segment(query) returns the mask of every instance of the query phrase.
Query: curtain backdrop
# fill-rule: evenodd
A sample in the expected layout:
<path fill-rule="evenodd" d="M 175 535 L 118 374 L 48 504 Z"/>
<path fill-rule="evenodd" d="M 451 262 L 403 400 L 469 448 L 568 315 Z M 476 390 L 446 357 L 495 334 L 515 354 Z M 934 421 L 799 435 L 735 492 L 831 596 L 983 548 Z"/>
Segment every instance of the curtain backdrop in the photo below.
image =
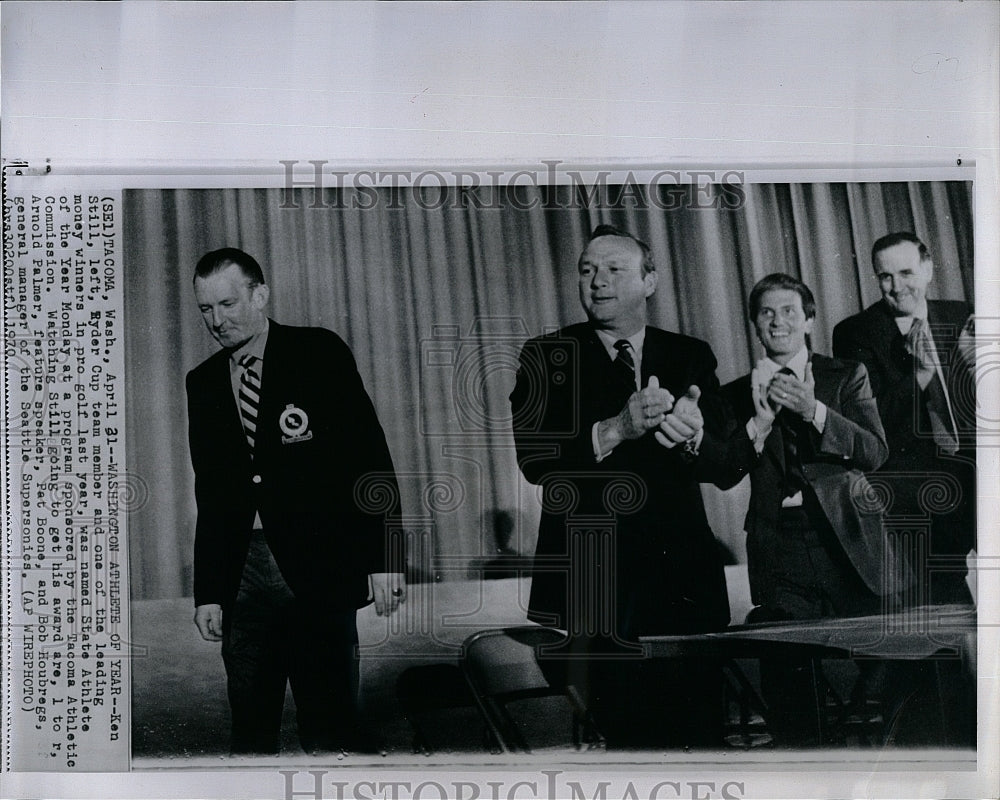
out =
<path fill-rule="evenodd" d="M 744 303 L 752 285 L 769 272 L 783 271 L 804 279 L 818 297 L 813 347 L 829 354 L 832 326 L 880 297 L 868 258 L 872 241 L 890 230 L 913 230 L 933 249 L 936 267 L 931 297 L 973 300 L 972 185 L 967 182 L 758 184 L 742 186 L 743 202 L 718 187 L 669 187 L 672 211 L 650 204 L 644 187 L 618 205 L 581 201 L 579 190 L 568 186 L 445 190 L 324 190 L 327 208 L 310 208 L 312 189 L 293 192 L 298 209 L 282 208 L 283 189 L 127 190 L 124 201 L 128 468 L 133 481 L 145 483 L 149 501 L 129 515 L 132 597 L 160 598 L 190 595 L 195 506 L 187 442 L 184 375 L 218 347 L 204 328 L 191 289 L 193 266 L 204 252 L 227 245 L 245 249 L 262 264 L 271 287 L 270 316 L 281 323 L 330 327 L 350 345 L 387 435 L 400 480 L 406 525 L 415 533 L 410 556 L 416 566 L 442 580 L 464 575 L 469 562 L 493 548 L 492 511 L 508 510 L 515 522 L 513 547 L 532 553 L 539 510 L 538 492 L 519 476 L 507 417 L 518 349 L 527 337 L 583 319 L 574 265 L 593 227 L 604 222 L 624 227 L 651 245 L 659 274 L 659 286 L 650 304 L 650 324 L 708 340 L 719 360 L 718 375 L 723 384 L 747 372 L 759 353 Z M 740 561 L 744 558 L 742 526 L 748 491 L 745 484 L 725 494 L 706 486 L 706 501 L 715 533 Z"/>

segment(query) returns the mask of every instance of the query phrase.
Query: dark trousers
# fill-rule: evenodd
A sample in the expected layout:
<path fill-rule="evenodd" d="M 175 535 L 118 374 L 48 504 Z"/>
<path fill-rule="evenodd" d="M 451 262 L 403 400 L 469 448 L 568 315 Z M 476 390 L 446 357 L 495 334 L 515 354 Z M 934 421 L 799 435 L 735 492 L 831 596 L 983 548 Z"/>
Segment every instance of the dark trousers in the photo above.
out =
<path fill-rule="evenodd" d="M 306 752 L 355 749 L 360 733 L 357 699 L 359 674 L 357 648 L 356 610 L 328 613 L 299 603 L 283 579 L 261 531 L 254 531 L 234 608 L 224 634 L 222 652 L 227 674 L 227 687 L 232 716 L 232 754 L 277 754 L 280 749 L 280 729 L 286 686 L 290 683 L 295 703 L 300 743 Z"/>
<path fill-rule="evenodd" d="M 723 743 L 723 677 L 721 664 L 712 659 L 643 659 L 639 661 L 598 661 L 591 665 L 590 706 L 599 729 L 606 738 L 610 749 L 671 749 L 694 748 L 719 749 Z"/>
<path fill-rule="evenodd" d="M 941 456 L 925 477 L 918 472 L 894 475 L 890 483 L 893 494 L 893 501 L 885 521 L 894 545 L 907 559 L 917 578 L 916 582 L 905 594 L 906 605 L 917 606 L 937 604 L 973 604 L 973 599 L 966 580 L 968 572 L 966 558 L 969 551 L 976 547 L 976 467 L 971 458 Z"/>
<path fill-rule="evenodd" d="M 539 664 L 551 685 L 572 685 L 582 696 L 608 748 L 617 750 L 702 748 L 717 749 L 723 744 L 723 676 L 721 663 L 713 659 L 656 659 L 643 657 L 636 632 L 632 641 L 607 637 L 578 635 L 569 639 L 563 648 L 539 658 Z"/>
<path fill-rule="evenodd" d="M 883 600 L 871 591 L 859 577 L 843 551 L 814 494 L 806 489 L 802 507 L 783 509 L 775 541 L 767 544 L 771 559 L 767 567 L 769 585 L 756 592 L 764 601 L 747 616 L 747 623 L 785 620 L 859 616 L 880 613 Z M 761 660 L 761 691 L 769 710 L 769 727 L 777 745 L 790 747 L 822 745 L 819 709 L 823 698 L 816 695 L 819 663 L 791 656 L 777 656 Z M 870 665 L 861 664 L 863 684 Z"/>
<path fill-rule="evenodd" d="M 747 622 L 786 619 L 810 619 L 857 616 L 878 613 L 882 607 L 881 598 L 873 593 L 858 575 L 840 544 L 815 495 L 806 489 L 803 506 L 782 509 L 779 526 L 773 540 L 756 549 L 767 553 L 768 562 L 764 567 L 767 585 L 755 588 L 754 595 L 761 599 L 761 607 L 753 610 Z"/>
<path fill-rule="evenodd" d="M 921 661 L 893 661 L 885 663 L 882 677 L 884 716 L 886 727 L 884 739 L 888 743 L 911 747 L 927 747 L 954 746 L 976 748 L 977 708 L 976 679 L 965 662 L 958 656 L 926 659 Z"/>

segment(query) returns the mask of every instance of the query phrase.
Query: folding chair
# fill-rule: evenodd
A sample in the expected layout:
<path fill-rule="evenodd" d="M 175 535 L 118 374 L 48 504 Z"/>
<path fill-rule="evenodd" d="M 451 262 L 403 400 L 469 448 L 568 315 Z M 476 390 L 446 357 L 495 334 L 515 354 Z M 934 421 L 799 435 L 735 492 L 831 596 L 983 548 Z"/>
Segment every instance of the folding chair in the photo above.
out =
<path fill-rule="evenodd" d="M 463 644 L 462 668 L 475 700 L 492 735 L 503 752 L 517 751 L 532 752 L 523 730 L 533 721 L 536 735 L 539 722 L 548 736 L 553 733 L 552 717 L 561 710 L 569 713 L 572 744 L 577 748 L 603 749 L 604 742 L 581 696 L 574 686 L 553 678 L 551 684 L 538 664 L 538 648 L 557 644 L 564 640 L 563 633 L 539 626 L 520 626 L 482 631 L 468 637 Z M 547 701 L 546 713 L 534 713 L 519 724 L 510 706 L 516 702 L 535 699 Z"/>

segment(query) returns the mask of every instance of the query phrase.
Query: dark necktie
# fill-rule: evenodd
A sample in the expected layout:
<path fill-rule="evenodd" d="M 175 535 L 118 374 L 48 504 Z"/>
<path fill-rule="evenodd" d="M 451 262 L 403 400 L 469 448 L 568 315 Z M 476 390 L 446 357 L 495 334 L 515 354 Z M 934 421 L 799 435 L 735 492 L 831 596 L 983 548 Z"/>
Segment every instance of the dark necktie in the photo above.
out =
<path fill-rule="evenodd" d="M 260 400 L 260 375 L 252 368 L 258 359 L 254 356 L 248 354 L 240 358 L 239 364 L 243 369 L 239 391 L 239 398 L 240 414 L 249 448 L 252 456 L 254 449 Z"/>
<path fill-rule="evenodd" d="M 906 338 L 906 349 L 914 358 L 914 367 L 921 384 L 925 387 L 922 393 L 931 424 L 932 434 L 936 444 L 949 453 L 955 453 L 958 449 L 958 440 L 945 389 L 936 367 L 938 359 L 924 320 L 915 317 Z"/>
<path fill-rule="evenodd" d="M 805 437 L 800 438 L 803 420 L 793 412 L 783 408 L 777 415 L 777 420 L 781 431 L 785 464 L 785 477 L 784 496 L 789 497 L 805 488 L 806 482 L 802 468 L 801 451 L 802 446 L 805 442 Z M 787 366 L 779 370 L 778 374 L 790 375 L 794 376 L 794 371 Z"/>
<path fill-rule="evenodd" d="M 632 345 L 627 339 L 621 339 L 615 342 L 614 347 L 619 353 L 614 361 L 614 365 L 617 371 L 633 392 L 636 390 L 636 376 Z"/>

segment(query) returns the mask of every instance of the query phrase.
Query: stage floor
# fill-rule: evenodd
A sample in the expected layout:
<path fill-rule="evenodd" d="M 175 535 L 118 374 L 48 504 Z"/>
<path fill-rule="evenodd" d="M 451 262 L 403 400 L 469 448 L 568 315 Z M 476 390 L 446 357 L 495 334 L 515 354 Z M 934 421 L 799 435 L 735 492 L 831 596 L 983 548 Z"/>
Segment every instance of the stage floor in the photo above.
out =
<path fill-rule="evenodd" d="M 449 764 L 472 763 L 479 765 L 497 760 L 484 748 L 483 724 L 473 707 L 434 712 L 435 754 L 429 758 L 412 754 L 413 732 L 397 701 L 395 689 L 398 676 L 409 667 L 438 663 L 458 664 L 462 642 L 476 631 L 525 624 L 530 580 L 512 578 L 486 581 L 459 581 L 411 585 L 403 611 L 388 619 L 376 616 L 372 605 L 358 612 L 358 625 L 362 651 L 361 690 L 364 713 L 386 749 L 386 756 L 348 756 L 350 762 L 370 760 L 376 763 L 428 763 L 444 758 Z M 247 759 L 231 759 L 228 754 L 229 718 L 224 671 L 218 644 L 202 641 L 192 621 L 194 607 L 190 598 L 132 602 L 133 687 L 132 750 L 134 767 L 196 767 L 207 764 L 236 766 Z M 591 752 L 577 755 L 569 743 L 570 722 L 566 706 L 556 700 L 534 701 L 519 720 L 525 727 L 529 741 L 541 743 L 540 752 L 562 749 L 566 756 L 602 761 L 612 756 Z M 726 567 L 733 623 L 741 623 L 751 608 L 745 566 Z M 286 700 L 282 739 L 282 756 L 275 763 L 306 760 L 295 735 L 294 705 L 289 692 Z M 692 753 L 681 753 L 679 759 L 690 764 Z M 518 755 L 518 763 L 533 757 Z"/>

